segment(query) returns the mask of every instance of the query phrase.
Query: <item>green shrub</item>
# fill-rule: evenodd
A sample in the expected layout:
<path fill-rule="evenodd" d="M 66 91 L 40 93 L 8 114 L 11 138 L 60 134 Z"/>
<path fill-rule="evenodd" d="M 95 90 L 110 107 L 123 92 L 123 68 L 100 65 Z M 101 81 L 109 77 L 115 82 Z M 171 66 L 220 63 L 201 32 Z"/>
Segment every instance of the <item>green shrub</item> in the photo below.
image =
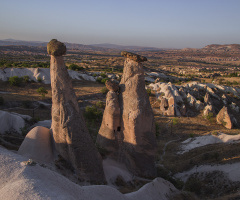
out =
<path fill-rule="evenodd" d="M 78 71 L 80 71 L 84 69 L 84 68 L 79 66 L 75 64 L 71 64 L 71 66 L 70 64 L 68 68 L 71 70 Z"/>
<path fill-rule="evenodd" d="M 102 78 L 100 77 L 99 76 L 96 80 L 97 82 L 101 83 Z"/>
<path fill-rule="evenodd" d="M 103 78 L 101 81 L 101 83 L 105 84 L 106 81 L 110 79 L 107 78 Z"/>
<path fill-rule="evenodd" d="M 178 124 L 179 120 L 178 118 L 173 118 L 172 121 L 172 123 L 174 126 Z"/>
<path fill-rule="evenodd" d="M 96 104 L 97 107 L 100 108 L 104 108 L 104 103 L 102 101 L 98 101 Z"/>
<path fill-rule="evenodd" d="M 40 84 L 42 81 L 43 80 L 39 77 L 38 76 L 37 80 Z"/>
<path fill-rule="evenodd" d="M 0 96 L 0 105 L 3 105 L 4 103 L 4 98 Z"/>
<path fill-rule="evenodd" d="M 149 88 L 147 89 L 146 89 L 148 96 L 151 96 L 151 89 Z"/>
<path fill-rule="evenodd" d="M 20 86 L 22 83 L 23 79 L 17 76 L 12 76 L 14 77 L 10 77 L 8 81 L 9 81 L 10 85 L 15 86 Z"/>
<path fill-rule="evenodd" d="M 29 76 L 23 76 L 23 81 L 26 83 L 28 83 L 30 80 Z"/>
<path fill-rule="evenodd" d="M 49 93 L 48 92 L 44 87 L 41 87 L 37 89 L 37 91 L 44 99 L 45 97 L 45 95 Z"/>
<path fill-rule="evenodd" d="M 206 117 L 207 120 L 212 123 L 214 120 L 213 113 L 211 111 Z"/>
<path fill-rule="evenodd" d="M 101 90 L 102 95 L 103 94 L 107 94 L 109 90 L 105 87 L 104 86 Z"/>
<path fill-rule="evenodd" d="M 102 78 L 106 78 L 108 76 L 104 73 L 100 73 L 100 75 Z"/>
<path fill-rule="evenodd" d="M 89 121 L 100 121 L 102 119 L 102 115 L 103 115 L 101 110 L 98 110 L 96 106 L 88 106 L 85 108 L 84 115 L 85 119 Z"/>
<path fill-rule="evenodd" d="M 217 133 L 219 132 L 216 131 L 212 132 L 212 134 L 213 135 L 217 136 L 219 134 Z"/>

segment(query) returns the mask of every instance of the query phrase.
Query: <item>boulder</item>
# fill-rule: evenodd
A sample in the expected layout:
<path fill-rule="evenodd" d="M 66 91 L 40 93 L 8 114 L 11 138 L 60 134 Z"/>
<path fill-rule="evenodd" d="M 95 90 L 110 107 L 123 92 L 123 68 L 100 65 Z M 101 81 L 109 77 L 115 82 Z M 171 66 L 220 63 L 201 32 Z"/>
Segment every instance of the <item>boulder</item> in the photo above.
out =
<path fill-rule="evenodd" d="M 89 134 L 81 112 L 78 106 L 77 98 L 73 89 L 71 79 L 69 75 L 63 59 L 62 54 L 65 53 L 64 49 L 64 45 L 53 39 L 48 45 L 48 51 L 51 55 L 50 69 L 52 93 L 52 128 L 55 145 L 58 152 L 64 159 L 70 163 L 75 170 L 77 176 L 81 180 L 99 183 L 103 183 L 105 181 L 101 157 L 96 148 Z"/>
<path fill-rule="evenodd" d="M 232 129 L 233 128 L 233 124 L 229 113 L 228 110 L 228 109 L 225 105 L 219 112 L 216 117 L 217 122 L 218 124 L 222 124 L 224 126 L 228 129 Z"/>
<path fill-rule="evenodd" d="M 211 112 L 213 116 L 215 113 L 212 105 L 206 105 L 203 111 L 203 116 L 206 116 L 204 117 L 209 116 L 209 115 Z"/>
<path fill-rule="evenodd" d="M 24 118 L 20 115 L 15 113 L 10 113 L 5 111 L 1 111 L 0 109 L 0 128 L 1 126 L 0 134 L 5 134 L 7 132 L 12 132 L 21 133 L 21 129 L 25 126 L 25 122 Z M 30 117 L 29 115 L 28 117 Z"/>
<path fill-rule="evenodd" d="M 35 161 L 42 163 L 48 163 L 53 162 L 53 156 L 52 137 L 50 131 L 50 129 L 44 127 L 38 126 L 36 127 L 35 127 L 27 134 L 18 151 L 18 155 L 19 154 Z"/>

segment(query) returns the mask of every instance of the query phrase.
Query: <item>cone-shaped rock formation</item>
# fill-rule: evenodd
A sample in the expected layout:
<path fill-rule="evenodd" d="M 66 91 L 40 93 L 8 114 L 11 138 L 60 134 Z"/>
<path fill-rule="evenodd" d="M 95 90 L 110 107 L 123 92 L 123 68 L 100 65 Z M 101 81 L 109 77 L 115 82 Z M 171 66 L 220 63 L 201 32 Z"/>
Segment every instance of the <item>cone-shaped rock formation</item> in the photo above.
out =
<path fill-rule="evenodd" d="M 50 68 L 52 92 L 52 130 L 56 148 L 60 155 L 66 160 L 71 163 L 75 170 L 75 172 L 80 180 L 102 183 L 105 179 L 103 170 L 101 157 L 96 148 L 89 134 L 81 112 L 78 106 L 77 98 L 73 89 L 71 79 L 68 74 L 62 55 L 66 52 L 66 48 L 64 44 L 56 40 L 51 40 L 47 45 L 48 52 L 51 56 Z"/>
<path fill-rule="evenodd" d="M 156 174 L 155 164 L 154 163 L 156 147 L 155 127 L 154 116 L 145 87 L 144 71 L 141 62 L 148 60 L 142 56 L 124 51 L 121 53 L 126 59 L 124 63 L 124 69 L 119 88 L 119 94 L 113 91 L 109 91 L 106 101 L 107 101 L 102 124 L 99 133 L 97 143 L 103 147 L 109 150 L 110 147 L 115 147 L 114 151 L 118 150 L 115 158 L 120 162 L 124 163 L 130 171 L 134 174 L 147 177 L 154 177 Z M 111 83 L 106 85 L 112 85 Z"/>

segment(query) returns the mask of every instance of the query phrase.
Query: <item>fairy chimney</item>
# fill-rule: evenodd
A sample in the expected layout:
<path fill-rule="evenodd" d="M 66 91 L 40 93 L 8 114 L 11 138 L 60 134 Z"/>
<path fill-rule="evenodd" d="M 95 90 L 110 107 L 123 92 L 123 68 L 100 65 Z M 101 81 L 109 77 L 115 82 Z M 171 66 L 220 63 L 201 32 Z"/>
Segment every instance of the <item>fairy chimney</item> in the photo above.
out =
<path fill-rule="evenodd" d="M 148 177 L 153 177 L 156 175 L 156 171 L 154 161 L 155 158 L 156 146 L 155 125 L 154 116 L 145 87 L 144 72 L 142 62 L 147 61 L 147 58 L 139 55 L 124 51 L 120 54 L 125 57 L 124 68 L 122 78 L 120 84 L 120 92 L 119 96 L 121 113 L 121 128 L 124 139 L 123 140 L 123 147 L 121 150 L 122 156 L 121 158 L 128 168 L 135 174 Z"/>
<path fill-rule="evenodd" d="M 76 96 L 72 86 L 71 78 L 70 78 L 62 56 L 66 53 L 66 46 L 62 43 L 54 39 L 48 43 L 47 48 L 48 53 L 51 55 L 50 69 L 52 93 L 52 130 L 56 148 L 58 152 L 64 159 L 70 163 L 75 170 L 77 176 L 81 180 L 99 183 L 103 183 L 105 179 L 102 164 L 102 160 L 89 134 L 83 118 L 83 116 L 79 108 Z"/>

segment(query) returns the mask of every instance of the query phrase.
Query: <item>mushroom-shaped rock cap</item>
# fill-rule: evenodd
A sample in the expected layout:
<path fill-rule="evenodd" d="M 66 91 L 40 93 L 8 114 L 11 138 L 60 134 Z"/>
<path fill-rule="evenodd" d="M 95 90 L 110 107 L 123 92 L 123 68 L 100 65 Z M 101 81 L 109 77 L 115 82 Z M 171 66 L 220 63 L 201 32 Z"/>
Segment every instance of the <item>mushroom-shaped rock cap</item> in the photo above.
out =
<path fill-rule="evenodd" d="M 147 58 L 143 56 L 129 52 L 125 51 L 122 51 L 121 54 L 123 56 L 137 62 L 142 62 L 147 61 Z"/>
<path fill-rule="evenodd" d="M 66 52 L 66 48 L 65 44 L 55 39 L 52 39 L 47 45 L 47 50 L 48 54 L 55 56 L 60 56 L 65 54 Z"/>
<path fill-rule="evenodd" d="M 117 92 L 119 89 L 119 84 L 117 82 L 109 80 L 108 79 L 105 83 L 106 87 L 109 91 L 112 91 Z"/>

